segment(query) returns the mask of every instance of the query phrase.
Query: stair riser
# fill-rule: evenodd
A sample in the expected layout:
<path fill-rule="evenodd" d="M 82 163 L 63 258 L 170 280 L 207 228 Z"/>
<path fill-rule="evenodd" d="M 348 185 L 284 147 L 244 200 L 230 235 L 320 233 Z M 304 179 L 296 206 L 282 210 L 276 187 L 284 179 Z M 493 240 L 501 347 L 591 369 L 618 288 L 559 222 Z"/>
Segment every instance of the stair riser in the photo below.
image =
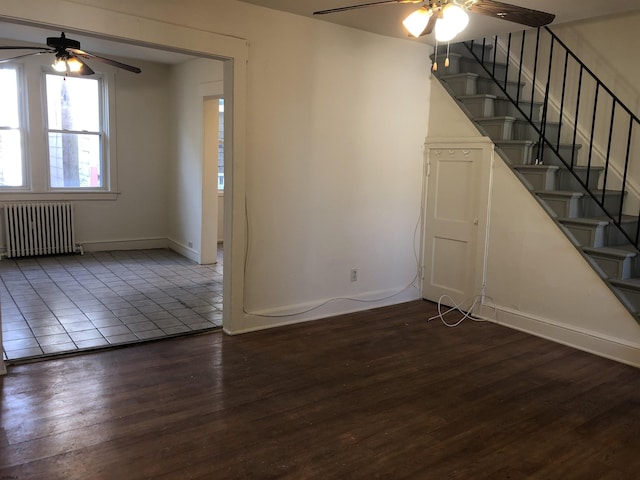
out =
<path fill-rule="evenodd" d="M 544 165 L 551 165 L 565 168 L 565 164 L 549 147 L 545 147 L 544 152 L 539 152 L 537 143 L 527 143 L 511 145 L 504 145 L 498 141 L 496 142 L 509 157 L 511 165 L 531 165 L 536 163 L 536 159 L 541 158 Z M 569 162 L 571 158 L 573 150 L 571 146 L 561 145 L 559 152 Z M 593 182 L 598 182 L 597 173 L 591 172 L 588 184 L 593 185 Z M 576 162 L 579 155 L 579 145 L 576 150 Z M 514 132 L 514 139 L 518 139 L 517 138 Z"/>
<path fill-rule="evenodd" d="M 600 206 L 589 196 L 575 197 L 562 197 L 549 194 L 539 193 L 538 195 L 551 209 L 559 218 L 577 218 L 581 217 L 585 218 L 602 217 L 607 215 Z M 604 204 L 609 212 L 617 212 L 620 204 L 620 198 L 617 196 L 606 196 Z M 616 244 L 620 244 L 620 240 L 611 238 Z"/>
<path fill-rule="evenodd" d="M 588 255 L 594 263 L 595 262 L 607 278 L 610 278 L 624 280 L 631 278 L 635 270 L 635 258 L 626 257 L 622 259 L 618 259 L 593 253 L 589 253 Z"/>
<path fill-rule="evenodd" d="M 558 151 L 559 155 L 554 152 L 549 146 L 545 146 L 544 151 L 542 154 L 543 162 L 546 164 L 562 166 L 566 164 L 571 166 L 573 158 L 573 164 L 576 165 L 580 162 L 580 156 L 581 146 L 576 144 L 575 148 L 571 145 L 560 145 Z"/>
<path fill-rule="evenodd" d="M 636 237 L 636 235 L 638 224 L 637 222 L 626 222 L 622 224 L 622 228 L 627 234 L 630 239 L 634 240 Z M 615 237 L 611 240 L 619 243 L 617 244 L 622 244 L 629 243 L 629 241 L 624 234 L 622 234 L 616 227 L 615 231 L 616 231 Z M 639 274 L 640 272 L 634 272 Z"/>
<path fill-rule="evenodd" d="M 557 217 L 562 218 L 579 218 L 581 211 L 581 197 L 571 197 L 569 198 L 546 195 L 542 193 L 538 193 L 538 197 L 542 200 Z M 584 245 L 588 247 L 588 244 Z"/>
<path fill-rule="evenodd" d="M 581 207 L 580 216 L 587 217 L 591 217 L 606 216 L 606 214 L 602 207 L 600 207 L 594 199 L 589 196 L 584 196 Z M 604 201 L 604 207 L 608 212 L 612 213 L 619 212 L 621 201 L 620 195 L 606 195 Z"/>
<path fill-rule="evenodd" d="M 581 184 L 569 170 L 563 167 L 557 174 L 557 188 L 563 190 L 580 190 L 583 188 Z M 598 184 L 600 173 L 599 171 L 592 171 L 589 176 L 588 181 L 588 186 L 590 190 L 595 190 L 598 188 Z M 587 180 L 586 171 L 579 169 L 574 170 L 585 183 Z"/>
<path fill-rule="evenodd" d="M 473 43 L 473 51 L 476 56 L 481 59 L 484 58 L 486 62 L 486 59 L 493 58 L 492 49 L 492 45 L 489 44 L 484 47 L 484 56 L 483 53 L 483 48 L 482 43 Z M 473 56 L 469 49 L 466 45 L 459 43 L 450 44 L 449 48 L 449 52 L 459 54 L 466 58 L 473 58 Z M 446 52 L 446 47 L 439 46 L 438 53 L 441 54 Z"/>
<path fill-rule="evenodd" d="M 459 57 L 459 63 L 458 68 L 463 69 L 460 71 L 466 71 L 476 73 L 487 78 L 488 74 L 481 65 L 473 59 L 463 57 Z M 495 64 L 495 72 L 492 64 L 487 64 L 486 66 L 493 75 L 500 81 L 504 82 L 506 71 L 507 71 L 505 65 L 499 64 Z"/>
<path fill-rule="evenodd" d="M 517 118 L 525 118 L 518 108 L 513 103 L 506 99 L 498 98 L 495 102 L 495 111 L 496 115 L 500 115 L 513 116 Z M 530 117 L 535 121 L 539 121 L 541 117 L 540 110 L 541 112 L 541 104 L 537 103 L 532 104 L 525 102 L 521 102 L 520 107 L 526 116 L 526 117 Z"/>
<path fill-rule="evenodd" d="M 515 139 L 524 140 L 539 141 L 540 135 L 532 125 L 525 121 L 519 121 L 514 124 L 514 128 L 513 130 Z M 557 140 L 558 132 L 558 124 L 548 124 L 544 133 L 547 139 Z"/>
<path fill-rule="evenodd" d="M 623 297 L 623 301 L 629 309 L 636 312 L 640 310 L 640 292 L 633 290 L 623 288 L 616 286 L 613 288 Z"/>
<path fill-rule="evenodd" d="M 471 95 L 476 95 L 477 93 L 476 83 L 477 77 L 473 75 L 465 76 L 459 76 L 454 78 L 450 78 L 444 79 L 444 81 L 456 97 L 466 96 Z"/>
<path fill-rule="evenodd" d="M 577 225 L 564 225 L 565 229 L 569 232 L 570 236 L 574 239 L 574 243 L 579 247 L 587 247 L 598 248 L 606 246 L 605 234 L 604 227 L 590 228 Z"/>
<path fill-rule="evenodd" d="M 526 184 L 531 190 L 536 191 L 555 190 L 557 182 L 557 169 L 541 169 L 536 171 L 526 170 L 522 170 L 515 168 L 524 180 Z"/>
<path fill-rule="evenodd" d="M 494 98 L 488 97 L 477 96 L 473 97 L 461 98 L 460 100 L 468 110 L 472 118 L 478 118 L 493 117 L 495 116 L 494 103 Z"/>
<path fill-rule="evenodd" d="M 501 97 L 505 96 L 504 90 L 500 87 L 505 87 L 507 94 L 513 98 L 524 99 L 524 84 L 520 84 L 520 91 L 518 91 L 518 82 L 507 82 L 506 88 L 503 81 L 500 86 L 492 79 L 484 76 L 479 76 L 476 82 L 476 93 L 484 93 L 496 95 Z"/>
<path fill-rule="evenodd" d="M 492 119 L 486 120 L 478 119 L 477 122 L 491 139 L 495 141 L 504 140 L 511 140 L 513 136 L 513 118 L 504 118 L 502 119 Z"/>
<path fill-rule="evenodd" d="M 515 145 L 496 142 L 497 146 L 503 151 L 508 160 L 511 165 L 528 165 L 532 164 L 532 156 L 536 154 L 532 151 L 535 144 L 529 144 Z"/>

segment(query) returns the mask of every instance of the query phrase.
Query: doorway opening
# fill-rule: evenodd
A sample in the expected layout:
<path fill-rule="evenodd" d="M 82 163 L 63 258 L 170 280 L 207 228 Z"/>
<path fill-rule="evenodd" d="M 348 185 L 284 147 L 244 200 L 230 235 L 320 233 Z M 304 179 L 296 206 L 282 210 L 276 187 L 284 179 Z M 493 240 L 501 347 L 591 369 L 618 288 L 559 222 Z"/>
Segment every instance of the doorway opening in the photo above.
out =
<path fill-rule="evenodd" d="M 173 51 L 196 56 L 206 59 L 213 59 L 221 61 L 224 65 L 225 98 L 229 114 L 224 120 L 230 135 L 234 120 L 242 126 L 244 121 L 242 115 L 236 116 L 231 113 L 234 109 L 233 91 L 243 91 L 240 87 L 244 85 L 246 72 L 243 61 L 235 62 L 246 57 L 246 43 L 238 39 L 218 38 L 220 35 L 203 32 L 195 32 L 188 29 L 177 29 L 182 31 L 184 42 L 178 41 L 166 46 L 167 51 Z M 213 273 L 220 276 L 221 285 L 216 292 L 220 295 L 218 306 L 221 307 L 223 303 L 223 298 L 230 298 L 231 285 L 237 291 L 241 292 L 243 288 L 242 269 L 237 267 L 238 277 L 233 283 L 230 278 L 232 271 L 231 252 L 233 246 L 230 242 L 224 249 L 215 241 L 214 246 L 214 253 L 218 261 L 214 266 L 203 266 L 195 263 L 192 268 L 210 268 L 219 269 Z M 151 35 L 147 44 L 144 38 L 130 38 L 128 32 L 135 37 L 137 34 L 127 18 L 123 18 L 122 23 L 116 22 L 121 27 L 108 33 L 103 31 L 97 31 L 92 34 L 102 39 L 118 38 L 118 41 L 131 41 L 132 45 L 143 48 L 147 45 L 153 46 L 147 48 L 164 48 L 165 46 L 157 43 Z M 241 252 L 244 239 L 244 232 L 234 236 L 231 235 L 232 221 L 232 208 L 227 204 L 222 215 L 224 236 L 229 239 L 233 238 L 235 243 L 239 243 L 239 247 L 232 250 Z M 53 28 L 58 29 L 64 26 L 51 27 L 46 25 L 46 20 L 35 15 L 33 19 L 21 19 L 19 24 L 35 28 Z M 243 148 L 236 148 L 238 153 L 233 152 L 232 145 L 228 144 L 224 151 L 227 167 L 231 166 L 233 157 L 243 158 L 244 152 Z M 208 318 L 207 321 L 211 320 L 215 328 L 219 328 L 221 323 L 226 322 L 232 317 L 231 312 L 224 311 L 224 314 L 218 313 L 212 314 L 214 318 Z M 228 168 L 225 180 L 225 190 L 229 200 L 233 193 L 232 187 L 233 181 L 230 168 Z M 202 52 L 192 52 L 188 50 L 188 45 L 210 45 Z M 244 185 L 241 177 L 237 183 L 239 198 L 243 198 Z M 244 139 L 241 127 L 235 135 L 237 145 L 241 145 Z M 222 282 L 222 274 L 223 256 L 226 260 L 227 274 Z M 235 310 L 241 309 L 241 300 L 234 302 Z M 149 309 L 157 308 L 152 305 L 139 305 Z M 12 17 L 8 15 L 4 18 L 14 20 L 19 17 Z M 229 311 L 233 307 L 232 302 L 228 302 Z M 224 325 L 231 332 L 231 325 Z M 72 27 L 64 28 L 68 31 L 73 31 Z M 216 305 L 209 305 L 209 307 L 216 309 Z M 156 27 L 160 32 L 160 22 Z M 219 44 L 219 52 L 214 46 Z M 237 212 L 242 212 L 242 208 L 237 208 Z M 193 39 L 194 35 L 203 38 Z M 4 319 L 10 320 L 7 314 Z M 12 341 L 6 337 L 4 341 Z M 185 303 L 189 303 L 185 300 L 180 300 Z M 240 206 L 241 202 L 235 202 Z M 102 329 L 111 326 L 106 325 Z M 241 221 L 236 223 L 242 225 Z M 242 295 L 236 297 L 241 299 Z M 110 325 L 117 328 L 117 325 Z M 50 325 L 41 325 L 45 327 Z M 180 47 L 183 42 L 184 46 Z"/>

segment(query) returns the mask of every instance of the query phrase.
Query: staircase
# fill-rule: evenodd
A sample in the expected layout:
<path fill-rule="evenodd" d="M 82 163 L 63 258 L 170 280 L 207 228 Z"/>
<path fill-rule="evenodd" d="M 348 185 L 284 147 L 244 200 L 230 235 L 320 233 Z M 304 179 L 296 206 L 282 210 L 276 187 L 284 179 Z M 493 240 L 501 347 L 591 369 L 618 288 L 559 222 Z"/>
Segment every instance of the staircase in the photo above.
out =
<path fill-rule="evenodd" d="M 431 58 L 438 65 L 434 73 L 483 135 L 491 138 L 499 154 L 627 309 L 640 321 L 640 263 L 639 236 L 640 201 L 631 179 L 634 171 L 640 173 L 640 152 L 635 160 L 633 149 L 637 119 L 566 47 L 548 28 L 513 35 L 451 45 L 447 51 L 442 47 Z"/>

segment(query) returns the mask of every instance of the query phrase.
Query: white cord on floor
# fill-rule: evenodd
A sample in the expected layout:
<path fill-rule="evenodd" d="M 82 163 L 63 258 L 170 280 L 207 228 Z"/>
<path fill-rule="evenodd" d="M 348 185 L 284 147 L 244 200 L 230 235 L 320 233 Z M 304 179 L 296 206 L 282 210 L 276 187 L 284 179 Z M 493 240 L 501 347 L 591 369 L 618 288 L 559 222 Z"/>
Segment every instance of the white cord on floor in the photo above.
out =
<path fill-rule="evenodd" d="M 428 322 L 437 318 L 441 320 L 444 325 L 451 328 L 456 327 L 462 323 L 467 318 L 477 322 L 484 322 L 486 320 L 475 317 L 472 314 L 473 310 L 481 299 L 490 299 L 493 304 L 494 316 L 496 311 L 495 303 L 491 297 L 479 295 L 466 300 L 457 305 L 453 298 L 447 295 L 442 295 L 438 301 L 438 315 L 433 316 L 428 319 Z M 447 314 L 455 310 L 456 310 L 464 316 L 454 323 L 448 323 L 443 316 Z M 448 298 L 450 301 L 454 306 L 442 313 L 442 300 Z M 463 311 L 461 308 L 464 304 L 472 299 L 473 301 L 467 312 Z"/>

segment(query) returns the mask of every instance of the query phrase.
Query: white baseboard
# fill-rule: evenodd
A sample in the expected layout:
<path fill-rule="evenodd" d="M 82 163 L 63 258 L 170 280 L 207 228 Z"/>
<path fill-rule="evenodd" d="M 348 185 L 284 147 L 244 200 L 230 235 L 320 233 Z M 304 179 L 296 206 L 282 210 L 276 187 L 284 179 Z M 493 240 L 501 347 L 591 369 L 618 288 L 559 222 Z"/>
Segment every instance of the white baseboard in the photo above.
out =
<path fill-rule="evenodd" d="M 247 312 L 242 320 L 233 322 L 232 328 L 224 327 L 225 334 L 236 335 L 270 328 L 323 319 L 329 317 L 403 303 L 420 299 L 420 294 L 418 288 L 410 287 L 399 292 L 397 291 L 371 292 L 348 299 L 344 298 L 324 300 L 302 304 L 284 306 L 273 309 L 265 309 Z M 304 312 L 299 314 L 294 312 Z"/>
<path fill-rule="evenodd" d="M 182 244 L 176 241 L 171 239 L 167 239 L 168 244 L 168 248 L 193 261 L 197 263 L 201 262 L 200 261 L 200 253 L 192 248 Z"/>
<path fill-rule="evenodd" d="M 169 241 L 165 238 L 142 238 L 140 239 L 135 239 L 89 242 L 82 242 L 80 245 L 85 252 L 111 251 L 120 250 L 137 250 L 146 249 L 169 248 Z"/>
<path fill-rule="evenodd" d="M 636 367 L 640 367 L 640 345 L 617 338 L 607 336 L 602 334 L 533 315 L 522 312 L 515 311 L 505 307 L 496 306 L 495 311 L 492 306 L 483 305 L 476 313 L 480 318 L 555 342 L 622 363 Z"/>

